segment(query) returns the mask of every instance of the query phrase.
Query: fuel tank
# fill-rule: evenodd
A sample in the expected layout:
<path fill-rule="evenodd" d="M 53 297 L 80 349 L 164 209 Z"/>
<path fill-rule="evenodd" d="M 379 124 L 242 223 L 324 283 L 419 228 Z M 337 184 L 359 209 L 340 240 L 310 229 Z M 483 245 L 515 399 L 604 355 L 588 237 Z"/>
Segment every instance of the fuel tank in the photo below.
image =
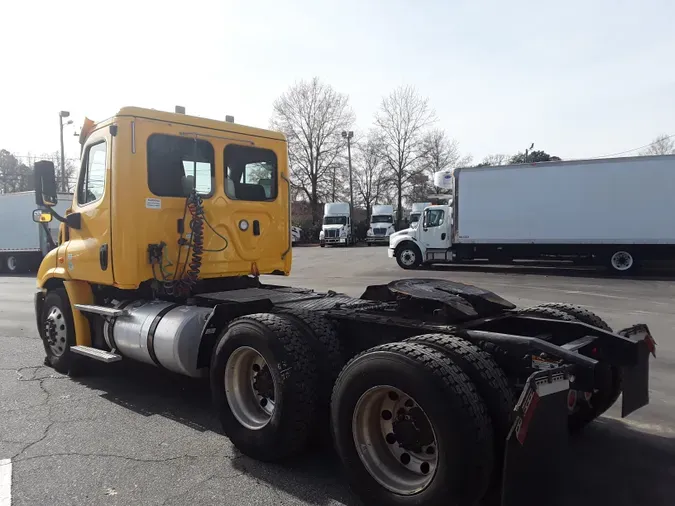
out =
<path fill-rule="evenodd" d="M 107 321 L 104 327 L 104 337 L 111 349 L 116 349 L 122 356 L 166 369 L 176 373 L 193 377 L 202 377 L 205 371 L 197 369 L 197 358 L 203 329 L 212 309 L 203 307 L 182 305 L 161 301 L 136 301 L 124 307 L 126 314 L 118 317 L 111 323 Z"/>

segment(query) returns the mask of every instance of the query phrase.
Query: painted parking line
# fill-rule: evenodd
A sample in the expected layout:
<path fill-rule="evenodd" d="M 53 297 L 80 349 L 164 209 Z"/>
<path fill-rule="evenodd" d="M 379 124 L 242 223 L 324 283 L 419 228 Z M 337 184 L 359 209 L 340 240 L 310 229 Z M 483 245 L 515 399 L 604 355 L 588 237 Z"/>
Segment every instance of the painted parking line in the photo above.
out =
<path fill-rule="evenodd" d="M 12 471 L 12 464 L 10 459 L 0 460 L 0 506 L 11 506 L 11 493 Z"/>

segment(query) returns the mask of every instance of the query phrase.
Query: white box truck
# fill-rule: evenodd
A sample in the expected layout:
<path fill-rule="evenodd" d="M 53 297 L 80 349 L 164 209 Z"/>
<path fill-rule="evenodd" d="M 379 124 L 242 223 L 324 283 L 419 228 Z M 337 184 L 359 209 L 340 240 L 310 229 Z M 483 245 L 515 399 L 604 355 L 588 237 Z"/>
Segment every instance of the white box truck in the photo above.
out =
<path fill-rule="evenodd" d="M 433 204 L 430 202 L 418 202 L 412 204 L 410 215 L 410 227 L 416 227 L 418 223 L 420 217 L 425 208 L 430 206 Z"/>
<path fill-rule="evenodd" d="M 366 237 L 366 241 L 369 247 L 372 244 L 388 244 L 390 235 L 395 232 L 394 221 L 395 221 L 393 205 L 382 205 L 374 204 L 372 208 L 370 224 Z"/>
<path fill-rule="evenodd" d="M 34 223 L 32 219 L 32 211 L 38 207 L 35 202 L 35 193 L 31 191 L 0 195 L 0 271 L 15 273 L 36 268 L 46 253 L 51 249 L 46 230 L 44 225 Z M 58 197 L 59 202 L 55 208 L 56 213 L 63 216 L 72 203 L 72 194 L 62 192 Z M 59 221 L 54 220 L 46 225 L 54 243 L 58 242 Z"/>
<path fill-rule="evenodd" d="M 320 246 L 323 247 L 327 244 L 338 244 L 348 246 L 355 242 L 352 226 L 350 207 L 349 203 L 339 202 L 333 203 L 325 203 L 324 210 L 323 224 L 319 236 Z"/>
<path fill-rule="evenodd" d="M 607 159 L 549 162 L 493 167 L 462 168 L 453 170 L 453 200 L 451 205 L 426 207 L 419 226 L 395 233 L 390 237 L 389 256 L 396 259 L 401 267 L 408 269 L 427 263 L 459 262 L 483 258 L 498 263 L 515 259 L 539 259 L 552 258 L 573 259 L 579 263 L 604 264 L 617 273 L 628 273 L 645 261 L 675 258 L 675 155 Z"/>

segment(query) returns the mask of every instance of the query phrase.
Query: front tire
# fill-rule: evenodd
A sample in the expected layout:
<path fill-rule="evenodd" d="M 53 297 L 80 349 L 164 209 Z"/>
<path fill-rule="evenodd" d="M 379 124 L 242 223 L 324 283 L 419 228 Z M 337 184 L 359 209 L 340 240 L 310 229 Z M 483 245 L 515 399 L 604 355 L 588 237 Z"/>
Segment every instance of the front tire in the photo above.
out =
<path fill-rule="evenodd" d="M 67 292 L 63 287 L 47 292 L 42 308 L 40 332 L 46 354 L 45 365 L 53 367 L 58 373 L 76 375 L 81 372 L 84 359 L 71 352 L 70 348 L 76 345 L 75 330 L 71 307 Z"/>
<path fill-rule="evenodd" d="M 352 360 L 341 372 L 332 394 L 332 428 L 335 447 L 351 484 L 366 504 L 401 506 L 473 505 L 484 495 L 493 466 L 492 428 L 485 406 L 468 377 L 445 356 L 424 345 L 412 343 L 390 343 L 371 349 Z"/>
<path fill-rule="evenodd" d="M 257 460 L 268 462 L 279 461 L 301 453 L 307 445 L 317 420 L 317 391 L 318 377 L 315 356 L 310 346 L 292 323 L 280 315 L 266 314 L 253 314 L 233 320 L 216 346 L 212 359 L 210 377 L 213 402 L 225 434 L 242 453 Z"/>
<path fill-rule="evenodd" d="M 405 242 L 397 247 L 395 251 L 396 260 L 399 266 L 404 269 L 409 270 L 418 268 L 422 263 L 422 255 L 418 246 L 411 242 Z"/>

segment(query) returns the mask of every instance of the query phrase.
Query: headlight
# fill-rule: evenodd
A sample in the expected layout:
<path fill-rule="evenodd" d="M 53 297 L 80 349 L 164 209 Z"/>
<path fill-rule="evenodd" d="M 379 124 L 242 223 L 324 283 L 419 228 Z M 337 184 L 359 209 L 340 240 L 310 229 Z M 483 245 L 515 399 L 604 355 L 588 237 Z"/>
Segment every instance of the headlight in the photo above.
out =
<path fill-rule="evenodd" d="M 368 229 L 367 234 L 367 236 L 373 236 L 374 234 L 372 229 Z"/>
<path fill-rule="evenodd" d="M 346 235 L 346 231 L 345 228 L 341 228 L 339 233 L 341 237 Z"/>
<path fill-rule="evenodd" d="M 323 230 L 321 230 L 319 234 L 319 240 L 323 239 L 325 234 Z"/>

